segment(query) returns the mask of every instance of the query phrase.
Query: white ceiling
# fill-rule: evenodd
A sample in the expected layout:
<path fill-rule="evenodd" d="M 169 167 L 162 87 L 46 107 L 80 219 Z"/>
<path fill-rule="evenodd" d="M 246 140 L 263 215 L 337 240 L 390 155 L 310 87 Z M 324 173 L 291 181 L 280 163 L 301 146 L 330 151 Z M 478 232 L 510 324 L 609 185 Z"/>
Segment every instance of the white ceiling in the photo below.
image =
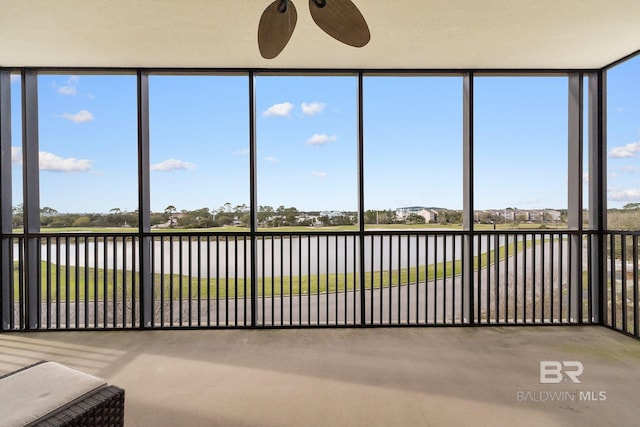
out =
<path fill-rule="evenodd" d="M 640 49 L 640 0 L 353 0 L 368 22 L 372 36 L 369 44 L 361 49 L 341 44 L 321 31 L 311 19 L 306 0 L 293 0 L 298 10 L 298 25 L 289 44 L 277 59 L 265 60 L 259 54 L 256 37 L 260 16 L 271 0 L 0 0 L 0 66 L 78 67 L 283 68 L 361 69 L 585 69 L 599 68 Z"/>

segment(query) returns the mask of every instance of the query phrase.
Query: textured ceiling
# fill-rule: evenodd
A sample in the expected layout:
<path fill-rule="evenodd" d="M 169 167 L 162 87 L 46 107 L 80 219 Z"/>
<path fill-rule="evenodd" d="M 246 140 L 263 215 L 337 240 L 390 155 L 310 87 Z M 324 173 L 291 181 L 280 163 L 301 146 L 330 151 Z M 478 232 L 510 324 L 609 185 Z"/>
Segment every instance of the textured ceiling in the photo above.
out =
<path fill-rule="evenodd" d="M 290 43 L 276 59 L 266 60 L 260 56 L 257 45 L 257 27 L 262 12 L 273 0 L 0 0 L 0 66 L 75 67 L 295 68 L 346 69 L 588 69 L 599 68 L 640 49 L 640 2 L 636 0 L 353 0 L 368 22 L 372 36 L 369 44 L 362 48 L 349 47 L 334 40 L 317 27 L 311 18 L 306 0 L 293 0 L 298 10 L 298 23 Z"/>

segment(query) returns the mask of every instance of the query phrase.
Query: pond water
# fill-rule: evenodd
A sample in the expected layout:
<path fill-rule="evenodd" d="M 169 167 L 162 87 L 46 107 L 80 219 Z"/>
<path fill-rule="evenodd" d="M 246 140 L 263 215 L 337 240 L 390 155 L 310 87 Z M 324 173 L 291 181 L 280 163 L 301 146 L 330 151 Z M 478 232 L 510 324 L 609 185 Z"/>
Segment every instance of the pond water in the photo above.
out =
<path fill-rule="evenodd" d="M 359 236 L 328 235 L 324 236 L 287 236 L 272 239 L 260 237 L 256 238 L 257 276 L 262 277 L 288 275 L 336 273 L 351 273 L 359 270 Z M 240 236 L 226 241 L 203 237 L 165 240 L 155 237 L 151 247 L 154 273 L 179 274 L 206 277 L 250 277 L 251 241 Z M 415 236 L 386 236 L 366 236 L 364 240 L 364 271 L 392 270 L 434 264 L 462 259 L 464 236 L 445 235 Z M 41 246 L 41 260 L 62 265 L 116 269 L 137 270 L 139 265 L 138 254 L 138 242 L 127 239 L 108 239 L 96 242 L 92 239 L 77 238 L 65 243 Z M 497 241 L 493 238 L 482 240 L 480 249 L 476 244 L 475 253 L 494 249 L 496 243 L 501 247 L 505 242 L 505 236 L 500 236 Z M 18 247 L 14 246 L 14 259 L 18 258 Z"/>

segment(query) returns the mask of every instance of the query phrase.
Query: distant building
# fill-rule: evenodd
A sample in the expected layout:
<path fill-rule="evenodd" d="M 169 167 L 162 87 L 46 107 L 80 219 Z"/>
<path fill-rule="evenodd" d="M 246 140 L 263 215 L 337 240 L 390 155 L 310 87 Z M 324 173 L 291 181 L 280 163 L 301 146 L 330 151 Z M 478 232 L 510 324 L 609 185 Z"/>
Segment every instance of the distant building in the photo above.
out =
<path fill-rule="evenodd" d="M 562 215 L 560 211 L 551 209 L 545 209 L 544 213 L 545 217 L 545 220 L 556 222 L 561 220 L 561 215 Z"/>
<path fill-rule="evenodd" d="M 396 209 L 396 214 L 397 218 L 401 221 L 405 220 L 412 214 L 420 216 L 424 218 L 426 223 L 437 222 L 438 218 L 438 213 L 436 209 L 418 206 L 413 206 L 411 207 L 402 207 Z"/>
<path fill-rule="evenodd" d="M 505 209 L 500 209 L 478 210 L 474 211 L 474 217 L 476 221 L 481 223 L 522 221 L 529 222 L 556 222 L 561 220 L 562 213 L 558 210 L 550 209 L 543 209 L 525 210 L 514 208 L 507 208 Z"/>
<path fill-rule="evenodd" d="M 338 211 L 322 211 L 321 213 L 320 211 L 320 216 L 325 216 L 329 218 L 334 218 L 342 216 L 344 216 L 344 212 Z"/>
<path fill-rule="evenodd" d="M 504 217 L 507 221 L 515 221 L 518 210 L 511 208 L 506 208 L 508 209 L 504 209 L 503 213 Z"/>

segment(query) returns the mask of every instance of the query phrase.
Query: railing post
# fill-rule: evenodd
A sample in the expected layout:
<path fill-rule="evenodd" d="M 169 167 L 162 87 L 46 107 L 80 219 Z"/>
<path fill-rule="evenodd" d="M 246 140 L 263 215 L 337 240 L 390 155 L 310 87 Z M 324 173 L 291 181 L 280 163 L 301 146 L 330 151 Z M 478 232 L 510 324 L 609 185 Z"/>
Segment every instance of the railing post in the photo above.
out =
<path fill-rule="evenodd" d="M 583 73 L 571 73 L 569 77 L 568 94 L 568 162 L 568 229 L 579 231 L 569 235 L 571 248 L 569 252 L 572 256 L 569 261 L 570 275 L 571 280 L 569 284 L 569 322 L 583 323 L 582 312 L 582 291 L 583 287 L 582 272 L 582 243 L 583 237 L 582 204 L 583 194 L 582 190 L 583 170 Z"/>
<path fill-rule="evenodd" d="M 359 301 L 360 305 L 360 325 L 366 325 L 366 307 L 365 284 L 365 221 L 364 215 L 365 211 L 364 196 L 364 145 L 363 100 L 363 73 L 358 71 L 358 97 L 357 101 L 358 105 L 358 149 L 357 153 L 358 171 L 358 221 L 359 243 L 359 285 L 360 297 Z"/>
<path fill-rule="evenodd" d="M 11 314 L 13 310 L 11 300 L 13 268 L 11 260 L 12 244 L 12 237 L 8 236 L 12 233 L 12 220 L 11 143 L 11 76 L 9 71 L 2 69 L 0 73 L 0 232 L 1 236 L 0 259 L 0 330 L 8 330 L 11 326 Z"/>
<path fill-rule="evenodd" d="M 148 72 L 141 70 L 137 70 L 137 79 L 138 121 L 138 204 L 139 226 L 138 230 L 140 290 L 140 328 L 152 327 L 153 305 L 153 277 L 151 261 L 151 250 L 152 238 L 150 234 L 150 153 L 149 130 L 149 95 Z"/>
<path fill-rule="evenodd" d="M 474 248 L 474 175 L 473 171 L 474 159 L 473 154 L 474 150 L 473 143 L 473 91 L 474 75 L 472 71 L 463 76 L 463 197 L 463 227 L 465 231 L 462 257 L 463 261 L 462 272 L 462 323 L 474 324 Z"/>
<path fill-rule="evenodd" d="M 255 92 L 255 74 L 252 70 L 249 74 L 249 128 L 250 180 L 249 184 L 250 196 L 250 264 L 251 288 L 251 326 L 255 327 L 257 323 L 258 292 L 257 279 L 257 238 L 256 234 L 257 228 L 257 175 L 256 171 L 257 163 L 256 117 Z"/>
<path fill-rule="evenodd" d="M 592 307 L 592 322 L 604 325 L 607 318 L 607 305 L 605 300 L 606 270 L 605 231 L 607 227 L 606 182 L 606 111 L 605 107 L 606 93 L 606 71 L 589 73 L 589 90 L 588 94 L 589 110 L 588 130 L 589 136 L 588 155 L 589 169 L 589 228 L 595 232 L 592 237 L 590 274 L 592 286 L 592 292 L 590 296 Z"/>
<path fill-rule="evenodd" d="M 40 317 L 39 288 L 40 270 L 38 237 L 34 236 L 40 229 L 39 180 L 39 151 L 38 128 L 38 113 L 37 72 L 30 69 L 22 69 L 22 133 L 23 189 L 23 210 L 25 245 L 26 252 L 25 261 L 25 297 L 26 307 L 24 325 L 27 329 L 38 329 Z"/>

